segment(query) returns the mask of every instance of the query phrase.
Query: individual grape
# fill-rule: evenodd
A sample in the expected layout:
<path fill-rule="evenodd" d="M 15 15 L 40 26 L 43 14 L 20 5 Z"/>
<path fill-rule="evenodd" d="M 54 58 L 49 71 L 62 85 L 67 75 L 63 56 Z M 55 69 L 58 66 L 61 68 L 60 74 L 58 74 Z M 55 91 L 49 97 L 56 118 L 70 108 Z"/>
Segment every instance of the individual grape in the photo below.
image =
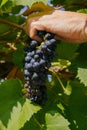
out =
<path fill-rule="evenodd" d="M 24 71 L 24 74 L 25 76 L 29 76 L 29 72 L 26 68 Z"/>
<path fill-rule="evenodd" d="M 45 60 L 41 59 L 39 63 L 41 67 L 46 65 L 46 64 Z"/>
<path fill-rule="evenodd" d="M 33 57 L 27 56 L 25 58 L 25 62 L 30 62 L 30 61 L 32 58 Z"/>
<path fill-rule="evenodd" d="M 37 80 L 39 77 L 37 73 L 34 73 L 32 76 L 33 81 L 34 80 Z"/>
<path fill-rule="evenodd" d="M 37 47 L 39 43 L 37 42 L 38 41 L 32 40 L 30 44 L 31 49 L 32 48 L 36 48 Z"/>
<path fill-rule="evenodd" d="M 33 71 L 33 67 L 31 63 L 29 63 L 25 65 L 25 68 L 29 71 Z"/>
<path fill-rule="evenodd" d="M 57 46 L 56 45 L 56 40 L 55 39 L 51 39 L 50 42 L 53 47 Z"/>
<path fill-rule="evenodd" d="M 35 51 L 30 51 L 32 52 L 27 53 L 27 56 L 33 57 L 35 53 Z"/>
<path fill-rule="evenodd" d="M 47 47 L 48 46 L 44 45 L 41 47 L 41 50 L 44 54 L 46 51 Z"/>
<path fill-rule="evenodd" d="M 30 62 L 32 65 L 34 64 L 35 60 L 33 57 Z"/>
<path fill-rule="evenodd" d="M 34 57 L 35 60 L 38 60 L 39 59 L 39 55 L 35 54 Z"/>
<path fill-rule="evenodd" d="M 39 66 L 40 66 L 38 62 L 34 62 L 33 66 L 34 70 L 35 71 L 39 71 Z"/>
<path fill-rule="evenodd" d="M 45 31 L 39 31 L 38 34 L 39 37 L 44 38 L 44 37 L 46 33 Z"/>
<path fill-rule="evenodd" d="M 40 56 L 40 58 L 43 54 L 41 50 L 36 50 L 36 54 Z"/>

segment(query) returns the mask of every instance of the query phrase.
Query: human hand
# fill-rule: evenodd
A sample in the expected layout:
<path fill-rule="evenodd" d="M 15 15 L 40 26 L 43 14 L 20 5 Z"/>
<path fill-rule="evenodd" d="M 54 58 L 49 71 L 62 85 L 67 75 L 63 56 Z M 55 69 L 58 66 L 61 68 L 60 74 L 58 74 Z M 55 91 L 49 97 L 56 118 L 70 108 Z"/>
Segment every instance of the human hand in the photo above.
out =
<path fill-rule="evenodd" d="M 61 40 L 67 41 L 68 42 L 77 43 L 81 43 L 87 41 L 87 28 L 86 24 L 87 20 L 87 14 L 77 13 L 75 12 L 63 11 L 56 10 L 51 13 L 43 16 L 32 18 L 27 20 L 26 29 L 26 31 L 31 38 L 37 40 L 37 41 L 41 41 L 41 38 L 37 35 L 37 31 L 45 31 L 50 32 L 55 34 L 55 38 Z"/>

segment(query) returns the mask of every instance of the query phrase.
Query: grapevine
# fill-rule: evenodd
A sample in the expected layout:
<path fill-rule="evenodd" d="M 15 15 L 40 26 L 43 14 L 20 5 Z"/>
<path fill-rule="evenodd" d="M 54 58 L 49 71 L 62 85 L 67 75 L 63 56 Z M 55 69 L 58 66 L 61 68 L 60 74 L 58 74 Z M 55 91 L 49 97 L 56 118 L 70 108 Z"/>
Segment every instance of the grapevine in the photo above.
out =
<path fill-rule="evenodd" d="M 55 35 L 49 32 L 41 31 L 37 32 L 37 34 L 42 40 L 42 42 L 34 41 L 36 40 L 30 38 L 28 34 L 27 29 L 29 29 L 27 25 L 28 20 L 37 17 L 44 17 L 41 15 L 47 15 L 55 10 L 67 11 L 71 11 L 81 13 L 87 13 L 87 0 L 52 0 L 0 0 L 0 130 L 61 130 L 87 130 L 87 53 L 87 43 L 78 44 L 68 43 L 64 41 L 55 40 Z M 63 20 L 60 24 L 63 24 Z M 64 19 L 66 22 L 66 18 Z"/>

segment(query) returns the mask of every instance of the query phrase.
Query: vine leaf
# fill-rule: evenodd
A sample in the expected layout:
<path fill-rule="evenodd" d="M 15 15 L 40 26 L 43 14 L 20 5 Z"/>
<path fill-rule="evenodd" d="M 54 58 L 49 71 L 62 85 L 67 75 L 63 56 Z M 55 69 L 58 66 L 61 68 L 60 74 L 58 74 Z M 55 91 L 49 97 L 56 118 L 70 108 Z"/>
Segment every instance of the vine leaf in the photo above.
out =
<path fill-rule="evenodd" d="M 75 58 L 77 55 L 76 51 L 77 51 L 79 45 L 69 43 L 61 41 L 62 42 L 58 43 L 57 48 L 56 52 L 57 51 L 58 58 L 63 59 L 71 60 Z"/>
<path fill-rule="evenodd" d="M 28 8 L 23 14 L 25 16 L 29 16 L 29 15 L 33 16 L 37 16 L 39 13 L 44 14 L 46 14 L 50 11 L 55 10 L 50 6 L 46 5 L 42 2 L 38 2 L 40 3 L 35 3 L 30 7 L 32 8 Z M 40 12 L 36 14 L 37 13 L 34 14 L 33 12 Z M 33 14 L 32 15 L 32 13 L 33 13 Z"/>
<path fill-rule="evenodd" d="M 68 117 L 68 119 L 69 117 L 71 121 L 74 121 L 74 125 L 76 127 L 71 129 L 75 130 L 76 129 L 82 130 L 86 130 L 87 128 L 87 102 L 86 104 L 87 98 L 87 87 L 84 86 L 84 84 L 82 84 L 78 81 L 75 81 L 74 79 L 74 81 L 70 83 L 72 87 L 72 93 L 70 97 L 69 107 L 69 111 L 67 111 Z M 70 127 L 73 127 L 73 125 L 71 124 L 72 126 Z M 70 114 L 69 112 L 70 110 Z"/>
<path fill-rule="evenodd" d="M 0 120 L 0 130 L 6 130 L 6 128 Z"/>
<path fill-rule="evenodd" d="M 2 0 L 1 4 L 0 5 L 1 8 L 4 4 L 7 4 L 5 3 L 9 0 Z"/>
<path fill-rule="evenodd" d="M 32 115 L 38 111 L 39 109 L 40 111 L 40 107 L 39 106 L 35 106 L 32 104 L 31 103 L 27 98 L 26 100 L 23 105 L 23 106 L 18 102 L 16 107 L 13 107 L 13 109 L 11 115 L 11 119 L 9 120 L 7 130 L 18 130 L 24 126 L 25 122 L 29 121 L 29 120 L 32 116 Z"/>
<path fill-rule="evenodd" d="M 22 98 L 21 89 L 22 89 L 21 84 L 19 81 L 20 80 L 14 79 L 16 80 L 13 79 L 9 79 L 11 80 L 4 81 L 4 82 L 0 84 L 0 107 L 1 105 L 0 110 L 0 119 L 4 125 L 7 125 L 8 119 L 9 121 L 11 111 L 14 105 L 16 105 L 17 101 L 18 101 Z"/>
<path fill-rule="evenodd" d="M 8 128 L 5 130 L 18 130 L 22 127 L 24 126 L 25 122 L 27 122 L 31 117 L 31 116 L 39 110 L 40 110 L 40 107 L 38 106 L 33 105 L 28 99 L 25 100 L 22 95 L 22 85 L 20 81 L 16 79 L 11 79 L 9 80 L 8 80 L 0 84 L 0 107 L 1 105 L 0 110 L 0 127 L 3 128 L 6 126 Z M 1 130 L 3 130 L 2 128 Z"/>
<path fill-rule="evenodd" d="M 24 47 L 21 43 L 21 47 L 20 44 L 17 44 L 16 47 L 17 49 L 13 55 L 13 61 L 15 64 L 16 65 L 20 68 L 23 68 L 23 64 L 24 56 Z"/>
<path fill-rule="evenodd" d="M 78 73 L 77 77 L 79 78 L 82 83 L 84 83 L 85 86 L 87 86 L 87 68 L 78 68 Z"/>
<path fill-rule="evenodd" d="M 63 116 L 58 113 L 54 112 L 56 111 L 52 111 L 48 113 L 46 113 L 46 120 L 47 130 L 59 130 L 57 129 L 62 130 L 70 130 L 68 126 L 69 124 L 69 123 Z"/>
<path fill-rule="evenodd" d="M 86 87 L 87 85 L 87 43 L 85 43 L 81 45 L 80 46 L 78 50 L 79 55 L 78 56 L 76 61 L 77 67 L 77 77 L 79 78 L 80 82 L 84 84 Z"/>

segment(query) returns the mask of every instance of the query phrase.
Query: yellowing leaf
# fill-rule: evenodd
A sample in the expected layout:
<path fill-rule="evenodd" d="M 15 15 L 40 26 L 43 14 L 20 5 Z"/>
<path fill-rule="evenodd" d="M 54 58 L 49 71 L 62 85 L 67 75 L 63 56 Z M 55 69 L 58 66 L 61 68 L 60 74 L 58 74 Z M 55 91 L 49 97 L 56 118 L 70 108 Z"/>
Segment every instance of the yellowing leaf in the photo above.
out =
<path fill-rule="evenodd" d="M 31 6 L 31 8 L 27 9 L 23 14 L 24 16 L 28 16 L 28 18 L 35 16 L 40 16 L 48 13 L 49 12 L 55 10 L 50 6 L 46 5 L 42 2 L 38 2 L 40 3 L 36 3 Z"/>

